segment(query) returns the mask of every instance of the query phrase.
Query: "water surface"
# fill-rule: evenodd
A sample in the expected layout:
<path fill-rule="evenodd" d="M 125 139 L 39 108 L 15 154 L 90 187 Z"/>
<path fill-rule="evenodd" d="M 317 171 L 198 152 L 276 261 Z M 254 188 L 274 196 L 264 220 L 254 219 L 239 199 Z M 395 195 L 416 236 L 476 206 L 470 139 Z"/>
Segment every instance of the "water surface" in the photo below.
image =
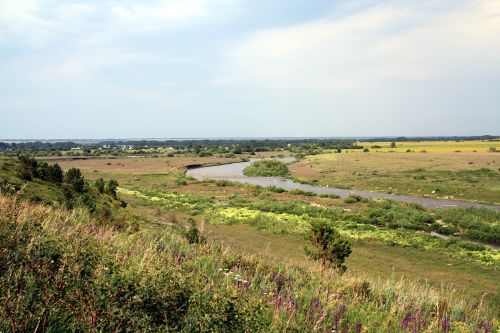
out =
<path fill-rule="evenodd" d="M 415 203 L 421 204 L 423 207 L 431 209 L 438 208 L 463 207 L 489 208 L 500 212 L 500 206 L 490 205 L 485 205 L 471 202 L 455 200 L 437 199 L 405 195 L 397 195 L 386 193 L 363 190 L 345 189 L 307 185 L 298 183 L 286 178 L 278 177 L 248 177 L 243 174 L 243 169 L 257 159 L 246 162 L 235 163 L 229 164 L 196 168 L 188 170 L 186 174 L 198 180 L 214 179 L 215 180 L 224 180 L 257 185 L 266 187 L 273 186 L 279 187 L 289 191 L 296 189 L 311 192 L 318 194 L 334 194 L 344 198 L 353 195 L 358 195 L 365 198 L 370 199 L 384 198 L 402 202 Z M 295 158 L 282 158 L 281 161 L 288 163 L 293 162 Z"/>

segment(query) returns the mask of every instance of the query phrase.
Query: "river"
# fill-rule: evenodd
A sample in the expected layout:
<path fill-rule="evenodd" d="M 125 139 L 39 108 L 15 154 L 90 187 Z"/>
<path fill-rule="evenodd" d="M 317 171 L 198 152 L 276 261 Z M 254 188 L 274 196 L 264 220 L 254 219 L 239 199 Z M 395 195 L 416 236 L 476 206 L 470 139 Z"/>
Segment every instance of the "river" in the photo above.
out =
<path fill-rule="evenodd" d="M 198 180 L 214 179 L 215 180 L 224 180 L 263 186 L 265 187 L 274 186 L 282 188 L 286 190 L 292 190 L 296 189 L 311 192 L 318 194 L 334 194 L 344 198 L 351 195 L 358 195 L 367 199 L 384 198 L 402 202 L 415 203 L 421 204 L 423 207 L 431 209 L 438 208 L 463 207 L 487 208 L 500 211 L 500 206 L 492 205 L 487 205 L 464 201 L 428 198 L 422 197 L 403 195 L 399 195 L 363 190 L 345 189 L 315 186 L 298 183 L 286 178 L 276 177 L 248 177 L 243 174 L 243 169 L 257 159 L 254 159 L 247 162 L 234 163 L 214 166 L 196 168 L 187 170 L 186 175 L 194 178 Z M 280 160 L 286 163 L 294 162 L 294 158 L 282 158 Z"/>

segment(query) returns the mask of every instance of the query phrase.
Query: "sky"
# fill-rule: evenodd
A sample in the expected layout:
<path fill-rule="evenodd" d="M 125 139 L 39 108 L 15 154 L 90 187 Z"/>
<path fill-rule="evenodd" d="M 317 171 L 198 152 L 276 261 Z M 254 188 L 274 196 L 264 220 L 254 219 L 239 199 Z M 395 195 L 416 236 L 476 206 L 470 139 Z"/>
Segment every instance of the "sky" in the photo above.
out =
<path fill-rule="evenodd" d="M 277 0 L 206 0 L 126 1 L 0 0 L 0 138 L 8 139 L 261 137 L 493 135 L 500 135 L 500 0 L 339 1 Z"/>

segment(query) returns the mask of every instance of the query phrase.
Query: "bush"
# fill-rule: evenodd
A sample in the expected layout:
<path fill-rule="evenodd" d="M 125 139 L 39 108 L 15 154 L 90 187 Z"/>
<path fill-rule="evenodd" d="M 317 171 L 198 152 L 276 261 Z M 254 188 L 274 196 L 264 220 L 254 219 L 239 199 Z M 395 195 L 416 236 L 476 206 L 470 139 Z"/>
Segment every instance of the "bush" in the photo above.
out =
<path fill-rule="evenodd" d="M 291 191 L 290 190 L 290 194 L 296 195 L 313 196 L 317 196 L 317 194 L 313 192 L 300 190 L 301 189 L 295 189 Z"/>
<path fill-rule="evenodd" d="M 287 191 L 286 190 L 282 188 L 274 186 L 274 185 L 267 187 L 268 190 L 272 192 L 278 193 L 282 193 Z"/>
<path fill-rule="evenodd" d="M 276 177 L 285 177 L 289 176 L 289 172 L 288 168 L 286 164 L 280 161 L 276 160 L 259 160 L 254 162 L 243 170 L 243 173 L 247 176 L 253 176 Z"/>
<path fill-rule="evenodd" d="M 105 185 L 106 185 L 104 180 L 102 179 L 104 178 L 100 178 L 96 180 L 95 180 L 94 184 L 98 192 L 102 194 L 105 190 Z"/>
<path fill-rule="evenodd" d="M 338 199 L 340 198 L 340 196 L 335 194 L 321 194 L 319 195 L 321 198 L 325 198 Z"/>
<path fill-rule="evenodd" d="M 366 202 L 367 200 L 358 195 L 351 195 L 345 198 L 344 197 L 344 202 L 349 204 L 361 202 Z"/>
<path fill-rule="evenodd" d="M 310 251 L 306 249 L 306 253 L 312 258 L 320 261 L 322 269 L 330 266 L 335 268 L 338 272 L 343 273 L 347 268 L 345 265 L 345 259 L 351 254 L 351 248 L 349 242 L 343 238 L 333 227 L 330 222 L 322 221 L 317 221 L 312 223 L 308 238 L 314 248 L 314 251 Z"/>
<path fill-rule="evenodd" d="M 37 172 L 38 164 L 37 160 L 31 157 L 23 156 L 19 156 L 19 160 L 21 164 L 21 169 L 19 173 L 20 178 L 29 181 L 38 176 Z"/>
<path fill-rule="evenodd" d="M 67 184 L 71 186 L 72 190 L 78 193 L 84 193 L 84 179 L 79 168 L 71 168 L 66 172 L 65 177 L 65 181 Z"/>
<path fill-rule="evenodd" d="M 48 163 L 38 163 L 38 169 L 37 173 L 39 178 L 43 180 L 52 182 L 57 183 L 61 183 L 63 180 L 63 172 L 59 165 L 58 164 L 50 165 L 46 164 Z"/>
<path fill-rule="evenodd" d="M 117 193 L 116 193 L 118 185 L 118 183 L 117 181 L 112 179 L 106 185 L 105 189 L 106 193 L 116 199 L 117 197 Z"/>
<path fill-rule="evenodd" d="M 186 233 L 185 236 L 189 243 L 192 244 L 204 243 L 205 239 L 201 234 L 199 230 L 196 225 L 196 223 L 193 219 L 189 219 L 190 227 Z"/>

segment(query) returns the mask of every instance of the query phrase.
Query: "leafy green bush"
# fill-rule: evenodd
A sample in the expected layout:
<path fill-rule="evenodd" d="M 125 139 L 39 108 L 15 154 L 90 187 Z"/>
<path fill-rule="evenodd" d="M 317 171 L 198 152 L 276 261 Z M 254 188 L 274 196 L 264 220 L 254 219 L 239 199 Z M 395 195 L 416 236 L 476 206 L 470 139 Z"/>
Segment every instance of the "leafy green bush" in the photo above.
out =
<path fill-rule="evenodd" d="M 326 267 L 331 266 L 341 273 L 345 272 L 347 268 L 345 264 L 345 260 L 351 253 L 351 248 L 349 242 L 342 237 L 335 229 L 332 224 L 326 221 L 316 221 L 311 224 L 311 228 L 308 237 L 315 250 L 311 251 L 306 248 L 306 253 L 314 259 L 319 260 L 323 269 Z"/>
<path fill-rule="evenodd" d="M 272 192 L 278 193 L 282 193 L 287 191 L 286 190 L 282 188 L 274 186 L 274 185 L 267 187 L 268 190 Z"/>
<path fill-rule="evenodd" d="M 345 198 L 344 197 L 344 202 L 349 204 L 354 203 L 362 202 L 366 202 L 367 200 L 362 197 L 358 195 L 351 195 Z"/>
<path fill-rule="evenodd" d="M 300 190 L 301 189 L 295 189 L 291 191 L 290 190 L 290 194 L 296 195 L 313 196 L 317 196 L 317 194 L 313 192 Z"/>
<path fill-rule="evenodd" d="M 325 198 L 338 199 L 340 198 L 340 196 L 335 194 L 321 194 L 319 195 L 321 198 Z"/>
<path fill-rule="evenodd" d="M 245 168 L 242 172 L 247 176 L 254 176 L 275 177 L 285 177 L 289 176 L 288 166 L 284 163 L 278 160 L 259 160 L 254 162 Z"/>
<path fill-rule="evenodd" d="M 441 209 L 437 210 L 437 218 L 442 220 L 442 222 L 455 232 L 462 230 L 466 237 L 483 241 L 496 243 L 500 243 L 500 212 L 485 208 L 471 208 L 455 207 L 457 208 Z"/>
<path fill-rule="evenodd" d="M 71 186 L 72 190 L 78 193 L 83 193 L 85 190 L 85 182 L 80 170 L 81 169 L 75 168 L 71 168 L 66 172 L 65 177 L 65 182 Z"/>

